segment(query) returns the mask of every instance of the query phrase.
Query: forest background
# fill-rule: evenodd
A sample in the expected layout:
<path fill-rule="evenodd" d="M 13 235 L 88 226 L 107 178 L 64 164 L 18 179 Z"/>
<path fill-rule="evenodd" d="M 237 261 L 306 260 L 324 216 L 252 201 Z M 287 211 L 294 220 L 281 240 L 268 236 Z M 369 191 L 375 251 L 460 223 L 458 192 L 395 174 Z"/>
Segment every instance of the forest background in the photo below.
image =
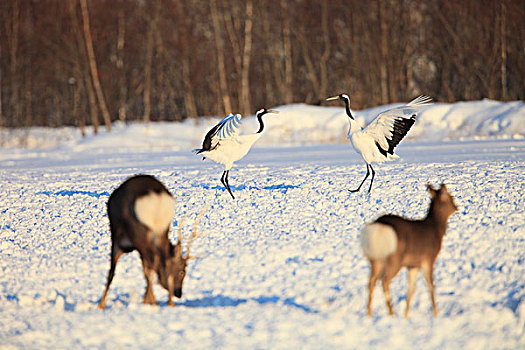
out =
<path fill-rule="evenodd" d="M 83 135 L 88 124 L 96 134 L 101 124 L 109 131 L 114 121 L 178 121 L 199 116 L 220 115 L 230 112 L 252 114 L 255 109 L 299 102 L 319 105 L 329 95 L 347 92 L 352 95 L 352 108 L 359 109 L 392 102 L 407 101 L 420 94 L 426 94 L 441 102 L 484 99 L 521 100 L 525 99 L 525 7 L 522 0 L 427 0 L 377 0 L 373 1 L 287 0 L 5 0 L 0 2 L 0 127 L 59 126 L 69 125 L 80 126 Z"/>

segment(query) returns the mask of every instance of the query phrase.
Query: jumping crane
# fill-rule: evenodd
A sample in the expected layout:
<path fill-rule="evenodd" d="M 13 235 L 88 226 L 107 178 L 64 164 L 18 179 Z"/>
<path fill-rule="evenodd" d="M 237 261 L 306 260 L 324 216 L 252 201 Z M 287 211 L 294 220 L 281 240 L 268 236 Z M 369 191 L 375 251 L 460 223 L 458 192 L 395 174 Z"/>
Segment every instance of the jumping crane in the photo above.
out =
<path fill-rule="evenodd" d="M 345 108 L 349 123 L 349 128 L 347 136 L 356 152 L 360 154 L 367 166 L 367 172 L 365 177 L 359 186 L 354 190 L 348 190 L 351 192 L 358 192 L 370 174 L 370 169 L 372 173 L 370 185 L 368 192 L 370 193 L 375 175 L 375 172 L 371 164 L 373 162 L 380 163 L 399 158 L 394 152 L 394 149 L 406 135 L 416 120 L 417 114 L 422 108 L 432 103 L 432 99 L 428 96 L 420 96 L 405 105 L 387 110 L 377 115 L 369 125 L 364 128 L 359 127 L 350 110 L 350 98 L 347 94 L 343 93 L 326 99 L 329 101 L 334 100 L 339 100 L 345 102 Z"/>
<path fill-rule="evenodd" d="M 239 135 L 239 128 L 242 124 L 241 120 L 242 116 L 239 114 L 234 115 L 231 113 L 224 118 L 207 133 L 203 141 L 202 149 L 196 149 L 195 152 L 202 155 L 203 159 L 208 158 L 217 163 L 224 165 L 225 169 L 220 180 L 234 200 L 235 199 L 228 182 L 228 176 L 234 162 L 243 158 L 249 151 L 253 145 L 262 135 L 264 129 L 263 116 L 269 113 L 280 113 L 278 111 L 261 108 L 255 114 L 259 123 L 259 129 L 256 133 L 252 134 Z"/>

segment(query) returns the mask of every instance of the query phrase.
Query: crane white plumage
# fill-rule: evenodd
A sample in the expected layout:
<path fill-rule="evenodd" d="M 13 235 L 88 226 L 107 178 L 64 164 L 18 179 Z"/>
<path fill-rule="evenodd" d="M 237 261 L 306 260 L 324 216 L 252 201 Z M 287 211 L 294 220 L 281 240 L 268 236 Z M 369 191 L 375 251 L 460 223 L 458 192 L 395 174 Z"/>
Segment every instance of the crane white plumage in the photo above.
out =
<path fill-rule="evenodd" d="M 224 165 L 225 169 L 221 178 L 222 183 L 231 195 L 233 199 L 235 199 L 228 182 L 229 171 L 232 167 L 235 161 L 242 159 L 249 151 L 253 145 L 262 135 L 264 128 L 263 116 L 268 113 L 280 113 L 278 111 L 261 108 L 255 114 L 259 123 L 259 130 L 253 134 L 239 134 L 241 123 L 241 114 L 234 114 L 230 113 L 211 129 L 209 130 L 204 139 L 201 149 L 196 149 L 195 152 L 202 155 L 203 159 L 208 158 L 217 163 Z"/>
<path fill-rule="evenodd" d="M 394 149 L 406 135 L 414 123 L 420 110 L 432 103 L 432 99 L 428 96 L 420 96 L 403 106 L 393 108 L 380 113 L 374 119 L 369 125 L 364 128 L 359 127 L 352 114 L 350 108 L 350 98 L 347 94 L 343 93 L 336 96 L 327 98 L 327 100 L 342 100 L 345 104 L 345 108 L 349 123 L 349 128 L 347 137 L 351 142 L 354 149 L 359 153 L 366 163 L 367 167 L 367 172 L 365 177 L 357 189 L 348 191 L 357 193 L 370 174 L 371 169 L 372 175 L 368 192 L 372 191 L 371 190 L 375 174 L 371 164 L 373 162 L 380 163 L 399 158 L 394 152 Z"/>

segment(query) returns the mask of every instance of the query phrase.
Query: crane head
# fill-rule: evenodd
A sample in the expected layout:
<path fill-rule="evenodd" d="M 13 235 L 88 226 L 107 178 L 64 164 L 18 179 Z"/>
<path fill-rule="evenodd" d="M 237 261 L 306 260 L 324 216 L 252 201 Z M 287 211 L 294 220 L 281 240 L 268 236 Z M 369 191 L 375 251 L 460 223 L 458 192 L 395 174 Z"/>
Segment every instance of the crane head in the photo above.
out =
<path fill-rule="evenodd" d="M 341 94 L 331 97 L 327 98 L 326 100 L 328 101 L 337 100 L 350 102 L 350 98 L 348 94 L 344 93 L 341 93 Z"/>
<path fill-rule="evenodd" d="M 346 111 L 347 115 L 350 119 L 355 120 L 351 112 L 350 107 L 350 99 L 349 95 L 345 93 L 342 93 L 336 96 L 330 97 L 326 99 L 327 101 L 338 100 L 342 101 L 345 103 Z"/>
<path fill-rule="evenodd" d="M 270 110 L 265 108 L 261 108 L 256 112 L 256 116 L 261 116 L 265 114 L 270 113 L 278 114 L 280 112 L 276 110 Z"/>

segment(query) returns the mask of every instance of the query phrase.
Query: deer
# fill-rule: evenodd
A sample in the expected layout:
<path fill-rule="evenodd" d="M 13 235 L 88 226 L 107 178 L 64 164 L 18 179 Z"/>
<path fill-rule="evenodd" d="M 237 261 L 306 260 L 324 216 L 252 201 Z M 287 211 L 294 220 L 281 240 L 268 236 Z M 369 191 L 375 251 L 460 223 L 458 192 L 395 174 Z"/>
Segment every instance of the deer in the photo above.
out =
<path fill-rule="evenodd" d="M 443 238 L 447 229 L 448 218 L 458 209 L 445 184 L 435 191 L 430 184 L 426 184 L 431 197 L 431 202 L 426 217 L 421 220 L 411 220 L 393 215 L 385 215 L 364 226 L 361 233 L 360 242 L 364 255 L 368 258 L 371 268 L 368 286 L 368 293 L 367 315 L 372 317 L 372 310 L 371 306 L 373 293 L 377 279 L 381 278 L 382 286 L 389 314 L 394 315 L 390 294 L 390 282 L 397 275 L 401 268 L 406 267 L 408 271 L 408 290 L 406 304 L 405 317 L 408 318 L 411 300 L 414 292 L 418 273 L 420 269 L 429 289 L 434 317 L 438 315 L 434 292 L 433 267 L 441 247 Z"/>
<path fill-rule="evenodd" d="M 175 306 L 172 297 L 182 298 L 182 288 L 187 262 L 191 258 L 190 253 L 190 246 L 197 236 L 197 224 L 205 211 L 203 209 L 193 224 L 193 231 L 188 241 L 185 256 L 182 247 L 183 237 L 182 232 L 183 218 L 179 226 L 177 243 L 173 245 L 168 237 L 170 226 L 174 218 L 175 202 L 172 194 L 162 183 L 152 176 L 148 175 L 135 175 L 126 180 L 116 189 L 112 192 L 107 203 L 107 211 L 110 225 L 111 241 L 110 267 L 104 292 L 99 304 L 101 310 L 105 310 L 105 302 L 110 285 L 114 277 L 116 265 L 121 255 L 137 250 L 140 256 L 146 281 L 146 288 L 143 303 L 157 305 L 152 287 L 156 276 L 160 285 L 168 291 L 168 306 Z"/>

